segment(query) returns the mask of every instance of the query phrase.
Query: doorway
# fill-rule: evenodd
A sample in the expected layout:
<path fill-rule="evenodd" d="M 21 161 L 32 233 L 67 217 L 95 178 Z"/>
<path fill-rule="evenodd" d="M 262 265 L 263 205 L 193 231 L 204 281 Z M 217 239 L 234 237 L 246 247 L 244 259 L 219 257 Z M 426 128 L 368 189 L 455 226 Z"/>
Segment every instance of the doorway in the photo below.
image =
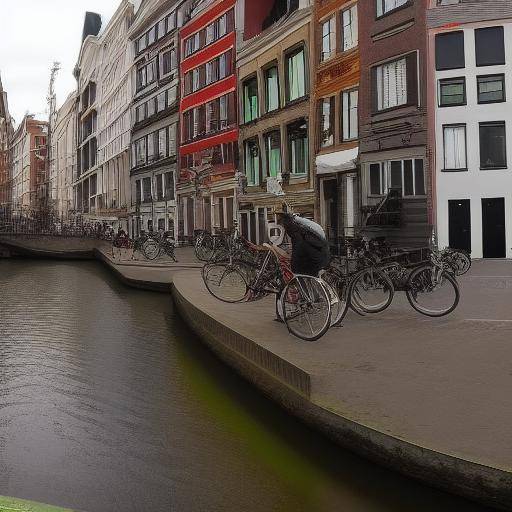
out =
<path fill-rule="evenodd" d="M 505 203 L 504 198 L 482 198 L 482 231 L 483 253 L 483 258 L 504 258 L 506 254 L 505 221 Z"/>
<path fill-rule="evenodd" d="M 461 200 L 448 200 L 448 207 L 449 231 L 449 248 L 471 251 L 471 231 L 470 208 L 470 199 L 463 199 Z"/>

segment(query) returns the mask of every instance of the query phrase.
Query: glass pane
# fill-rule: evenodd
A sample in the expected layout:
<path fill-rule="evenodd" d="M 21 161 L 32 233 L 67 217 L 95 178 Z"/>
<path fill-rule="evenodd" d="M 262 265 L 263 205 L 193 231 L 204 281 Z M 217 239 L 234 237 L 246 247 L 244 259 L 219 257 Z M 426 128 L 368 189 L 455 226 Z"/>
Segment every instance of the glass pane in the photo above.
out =
<path fill-rule="evenodd" d="M 288 57 L 288 99 L 291 101 L 299 98 L 305 95 L 305 69 L 304 52 L 302 49 L 301 51 Z"/>
<path fill-rule="evenodd" d="M 425 195 L 424 169 L 424 164 L 422 159 L 416 159 L 414 164 L 415 174 L 415 195 Z"/>
<path fill-rule="evenodd" d="M 481 166 L 483 168 L 487 168 L 506 167 L 505 127 L 505 123 L 496 123 L 492 124 L 480 124 L 480 144 Z"/>
<path fill-rule="evenodd" d="M 266 137 L 266 144 L 268 168 L 268 172 L 270 176 L 275 177 L 281 173 L 281 155 L 280 132 L 278 131 L 273 132 Z"/>
<path fill-rule="evenodd" d="M 249 122 L 257 118 L 258 114 L 258 98 L 257 81 L 255 77 L 245 83 L 244 88 L 244 121 Z"/>
<path fill-rule="evenodd" d="M 459 80 L 453 80 L 444 82 L 440 84 L 440 93 L 441 99 L 440 103 L 442 106 L 451 105 L 459 105 L 464 103 L 464 79 Z"/>
<path fill-rule="evenodd" d="M 397 188 L 402 189 L 402 161 L 392 161 L 390 169 L 390 184 L 391 188 Z"/>
<path fill-rule="evenodd" d="M 503 84 L 504 79 L 503 75 L 498 77 L 484 77 L 478 78 L 478 102 L 495 102 L 504 101 L 504 89 Z"/>
<path fill-rule="evenodd" d="M 414 195 L 414 191 L 413 164 L 412 160 L 404 160 L 404 195 L 409 196 Z"/>
<path fill-rule="evenodd" d="M 380 173 L 381 165 L 379 164 L 370 164 L 370 195 L 381 195 L 381 171 Z"/>
<path fill-rule="evenodd" d="M 278 75 L 278 71 L 277 67 L 273 67 L 268 69 L 266 73 L 266 83 L 267 91 L 266 89 L 267 112 L 274 110 L 279 108 L 279 98 Z"/>

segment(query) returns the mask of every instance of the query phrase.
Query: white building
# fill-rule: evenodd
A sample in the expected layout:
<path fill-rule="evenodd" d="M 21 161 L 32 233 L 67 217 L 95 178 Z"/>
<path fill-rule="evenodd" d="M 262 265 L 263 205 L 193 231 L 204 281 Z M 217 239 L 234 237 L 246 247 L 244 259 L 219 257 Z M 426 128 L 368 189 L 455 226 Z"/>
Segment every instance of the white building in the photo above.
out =
<path fill-rule="evenodd" d="M 73 182 L 76 170 L 76 106 L 77 98 L 76 93 L 72 93 L 68 97 L 63 105 L 56 113 L 55 121 L 52 124 L 51 143 L 52 147 L 51 149 L 50 176 L 49 182 L 50 186 L 50 197 L 56 213 L 62 218 L 67 219 L 71 210 L 73 209 Z"/>
<path fill-rule="evenodd" d="M 117 10 L 106 26 L 85 35 L 75 73 L 77 79 L 79 100 L 77 104 L 78 132 L 77 170 L 74 184 L 76 212 L 89 222 L 106 222 L 115 228 L 120 227 L 128 230 L 128 209 L 130 202 L 130 184 L 129 180 L 130 164 L 129 154 L 131 121 L 130 112 L 130 104 L 132 95 L 130 73 L 133 57 L 132 46 L 128 44 L 128 34 L 133 18 L 133 4 L 128 0 L 122 0 Z M 91 27 L 91 21 L 86 19 L 86 26 Z"/>
<path fill-rule="evenodd" d="M 437 220 L 437 236 L 440 247 L 449 246 L 471 250 L 473 258 L 512 258 L 512 5 L 508 0 L 492 1 L 485 0 L 480 2 L 467 1 L 452 5 L 433 6 L 428 13 L 431 79 L 430 84 L 432 146 L 435 150 L 435 175 L 433 179 Z"/>

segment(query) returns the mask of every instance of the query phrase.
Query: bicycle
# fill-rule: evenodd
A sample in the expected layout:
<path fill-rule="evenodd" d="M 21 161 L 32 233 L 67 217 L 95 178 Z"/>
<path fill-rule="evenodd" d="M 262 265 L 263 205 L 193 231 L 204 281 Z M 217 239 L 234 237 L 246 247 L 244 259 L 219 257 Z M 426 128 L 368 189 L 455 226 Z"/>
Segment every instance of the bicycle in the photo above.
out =
<path fill-rule="evenodd" d="M 208 291 L 217 298 L 225 302 L 232 303 L 257 300 L 270 294 L 276 294 L 276 313 L 285 323 L 290 333 L 306 341 L 315 341 L 325 334 L 331 325 L 335 325 L 345 313 L 346 307 L 341 304 L 335 291 L 320 278 L 292 273 L 288 255 L 278 247 L 272 244 L 264 244 L 260 247 L 244 240 L 251 257 L 246 254 L 244 260 L 231 258 L 226 262 L 208 262 L 203 268 L 202 276 Z"/>
<path fill-rule="evenodd" d="M 165 232 L 160 235 L 150 237 L 145 241 L 142 249 L 143 253 L 148 260 L 154 260 L 164 254 L 170 257 L 174 262 L 178 262 L 175 253 L 175 245 L 171 238 L 170 232 Z"/>

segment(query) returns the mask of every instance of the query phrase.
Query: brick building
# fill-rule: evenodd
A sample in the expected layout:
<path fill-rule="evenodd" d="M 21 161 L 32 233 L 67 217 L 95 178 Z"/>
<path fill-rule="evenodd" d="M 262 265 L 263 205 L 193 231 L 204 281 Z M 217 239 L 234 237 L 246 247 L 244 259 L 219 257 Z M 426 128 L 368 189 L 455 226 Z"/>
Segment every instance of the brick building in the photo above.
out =
<path fill-rule="evenodd" d="M 12 172 L 10 162 L 9 141 L 13 133 L 12 119 L 9 113 L 7 98 L 7 94 L 3 89 L 2 83 L 0 77 L 0 213 L 10 206 L 12 193 L 11 184 Z"/>
<path fill-rule="evenodd" d="M 180 64 L 181 88 L 180 117 L 180 151 L 181 173 L 177 191 L 179 204 L 179 237 L 192 237 L 194 229 L 231 228 L 236 215 L 236 183 L 235 174 L 238 164 L 238 125 L 236 111 L 236 48 L 234 0 L 198 1 L 187 22 L 180 31 L 181 60 Z"/>
<path fill-rule="evenodd" d="M 35 120 L 32 116 L 26 115 L 15 132 L 11 140 L 10 149 L 12 172 L 12 210 L 18 214 L 29 215 L 46 204 L 47 184 L 47 145 L 48 125 L 46 121 Z"/>
<path fill-rule="evenodd" d="M 316 83 L 311 117 L 315 120 L 316 135 L 315 139 L 318 209 L 319 218 L 333 247 L 341 237 L 354 236 L 359 222 L 360 200 L 358 162 L 359 149 L 358 92 L 360 75 L 358 35 L 358 2 L 354 0 L 316 0 L 314 18 L 315 36 L 312 42 L 312 60 L 316 66 Z"/>
<path fill-rule="evenodd" d="M 431 232 L 431 191 L 427 155 L 426 29 L 426 16 L 427 0 L 419 0 L 412 2 L 405 0 L 359 0 L 359 42 L 361 70 L 359 111 L 360 129 L 361 197 L 365 216 L 371 212 L 367 219 L 367 231 L 385 235 L 405 245 L 424 244 Z"/>

